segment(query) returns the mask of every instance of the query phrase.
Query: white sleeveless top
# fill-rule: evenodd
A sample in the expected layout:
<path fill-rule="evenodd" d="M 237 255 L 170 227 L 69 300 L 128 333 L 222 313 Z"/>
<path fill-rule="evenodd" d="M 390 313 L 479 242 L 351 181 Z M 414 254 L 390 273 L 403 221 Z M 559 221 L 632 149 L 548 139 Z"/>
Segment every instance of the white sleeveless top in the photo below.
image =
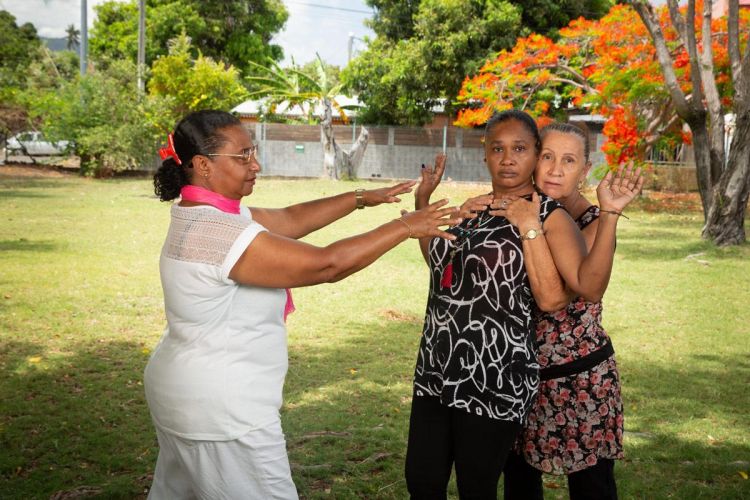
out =
<path fill-rule="evenodd" d="M 286 331 L 283 316 L 286 294 L 284 290 L 240 285 L 228 277 L 233 266 L 258 234 L 266 229 L 252 219 L 249 209 L 242 207 L 239 215 L 227 214 L 211 206 L 181 207 L 175 204 L 171 210 L 171 225 L 160 257 L 160 273 L 164 296 L 167 327 L 145 370 L 144 381 L 147 400 L 154 422 L 167 432 L 192 440 L 233 440 L 255 428 L 264 426 L 278 418 L 284 380 L 288 365 Z"/>

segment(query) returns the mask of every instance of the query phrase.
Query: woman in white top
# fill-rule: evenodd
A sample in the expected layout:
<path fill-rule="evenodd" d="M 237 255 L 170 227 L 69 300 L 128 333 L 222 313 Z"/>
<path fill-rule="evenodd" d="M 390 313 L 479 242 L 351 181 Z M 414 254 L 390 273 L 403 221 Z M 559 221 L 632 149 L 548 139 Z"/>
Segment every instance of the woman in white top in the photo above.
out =
<path fill-rule="evenodd" d="M 186 116 L 169 136 L 168 146 L 159 151 L 164 161 L 154 177 L 155 193 L 164 201 L 181 198 L 171 209 L 171 223 L 159 262 L 167 320 L 166 329 L 145 370 L 145 390 L 160 446 L 150 498 L 298 498 L 291 476 L 279 415 L 287 363 L 285 316 L 292 308 L 289 288 L 339 280 L 365 267 L 406 239 L 432 236 L 455 238 L 439 227 L 459 222 L 456 209 L 446 208 L 443 200 L 388 222 L 372 230 L 319 248 L 296 240 L 360 208 L 398 201 L 398 195 L 411 191 L 413 181 L 375 190 L 360 190 L 279 209 L 240 207 L 240 199 L 252 193 L 260 169 L 249 133 L 233 115 L 219 111 L 200 111 Z"/>

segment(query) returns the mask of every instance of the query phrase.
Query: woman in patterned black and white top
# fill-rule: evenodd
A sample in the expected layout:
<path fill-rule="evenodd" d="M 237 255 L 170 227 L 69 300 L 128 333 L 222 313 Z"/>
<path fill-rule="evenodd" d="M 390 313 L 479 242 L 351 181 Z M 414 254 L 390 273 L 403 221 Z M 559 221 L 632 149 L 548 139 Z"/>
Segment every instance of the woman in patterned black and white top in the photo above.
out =
<path fill-rule="evenodd" d="M 427 308 L 416 367 L 406 463 L 407 486 L 412 499 L 446 499 L 447 484 L 454 464 L 460 498 L 496 498 L 498 480 L 507 456 L 537 392 L 539 384 L 532 317 L 534 305 L 544 310 L 557 310 L 568 302 L 561 277 L 570 289 L 587 298 L 597 299 L 607 285 L 599 270 L 603 261 L 611 258 L 615 232 L 602 230 L 587 257 L 584 240 L 569 215 L 552 199 L 536 192 L 531 178 L 540 152 L 540 137 L 534 120 L 524 112 L 511 110 L 493 116 L 485 126 L 485 158 L 492 180 L 492 193 L 471 199 L 463 206 L 475 215 L 449 231 L 459 237 L 451 243 L 431 238 L 420 238 L 420 246 L 432 273 Z M 434 169 L 425 169 L 416 194 L 416 207 L 426 206 L 444 171 L 444 158 L 439 158 Z M 539 217 L 513 225 L 507 208 L 522 198 L 532 203 Z"/>

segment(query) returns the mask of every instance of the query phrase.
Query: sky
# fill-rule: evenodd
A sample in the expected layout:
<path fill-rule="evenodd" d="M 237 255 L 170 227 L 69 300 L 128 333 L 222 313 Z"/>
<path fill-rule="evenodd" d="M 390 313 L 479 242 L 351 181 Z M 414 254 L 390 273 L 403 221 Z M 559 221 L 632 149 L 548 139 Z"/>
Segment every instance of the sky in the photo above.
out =
<path fill-rule="evenodd" d="M 374 37 L 374 33 L 363 25 L 363 21 L 370 16 L 371 9 L 366 5 L 364 0 L 283 0 L 289 14 L 285 29 L 274 38 L 274 43 L 281 45 L 285 53 L 285 63 L 290 63 L 292 56 L 297 64 L 303 64 L 315 58 L 316 51 L 324 61 L 344 67 L 347 63 L 349 35 L 353 35 L 353 47 L 355 51 L 364 47 L 362 40 L 365 36 Z M 71 24 L 80 27 L 81 0 L 0 0 L 0 9 L 8 11 L 16 17 L 17 24 L 28 22 L 34 24 L 40 36 L 54 38 L 64 37 L 66 28 Z M 88 0 L 88 26 L 92 26 L 95 18 L 94 7 L 105 0 Z"/>

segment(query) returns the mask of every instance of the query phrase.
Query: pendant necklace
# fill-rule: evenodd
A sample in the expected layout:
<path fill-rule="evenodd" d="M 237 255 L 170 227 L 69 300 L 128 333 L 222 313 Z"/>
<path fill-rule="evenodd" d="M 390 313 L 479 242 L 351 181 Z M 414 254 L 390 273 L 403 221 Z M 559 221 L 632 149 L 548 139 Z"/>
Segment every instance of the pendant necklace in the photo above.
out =
<path fill-rule="evenodd" d="M 478 216 L 467 223 L 466 228 L 457 227 L 453 228 L 459 231 L 459 239 L 455 241 L 455 244 L 449 255 L 448 263 L 443 270 L 440 285 L 441 289 L 450 288 L 453 280 L 453 260 L 456 254 L 463 249 L 461 248 L 468 243 L 470 238 L 483 223 L 485 222 L 484 217 L 489 211 L 485 210 L 478 215 Z"/>

